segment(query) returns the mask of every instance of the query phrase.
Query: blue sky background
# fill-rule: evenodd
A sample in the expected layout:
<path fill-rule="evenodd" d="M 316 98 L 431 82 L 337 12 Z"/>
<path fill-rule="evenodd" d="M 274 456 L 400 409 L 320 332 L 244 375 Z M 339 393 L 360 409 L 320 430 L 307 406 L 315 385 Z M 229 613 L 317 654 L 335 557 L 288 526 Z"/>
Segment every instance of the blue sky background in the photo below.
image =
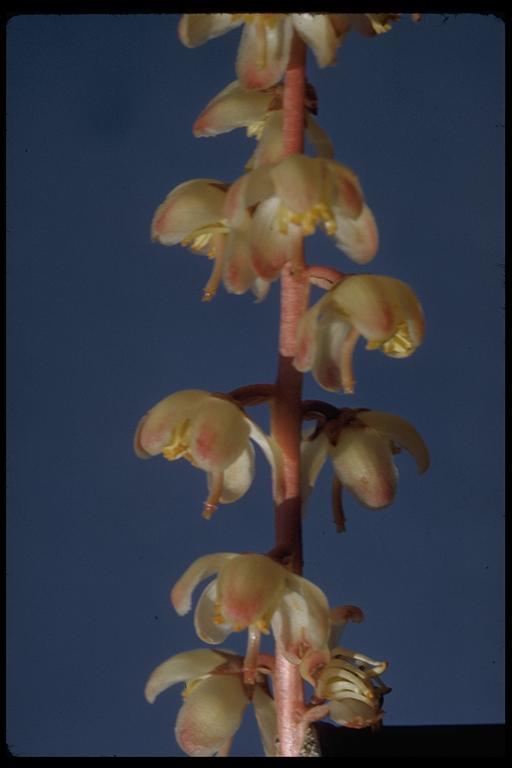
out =
<path fill-rule="evenodd" d="M 172 188 L 189 178 L 237 179 L 254 146 L 242 130 L 213 139 L 193 139 L 190 126 L 205 104 L 233 78 L 239 30 L 192 51 L 178 43 L 176 15 L 165 15 L 39 15 L 14 17 L 7 26 L 7 283 L 8 295 L 7 742 L 14 755 L 181 755 L 172 732 L 181 694 L 177 685 L 150 705 L 143 698 L 144 681 L 157 664 L 175 653 L 200 646 L 190 616 L 179 618 L 168 603 L 168 590 L 194 558 L 216 551 L 266 551 L 273 546 L 273 519 L 268 468 L 259 454 L 255 484 L 238 504 L 221 507 L 210 522 L 200 518 L 206 478 L 185 462 L 139 461 L 132 452 L 132 434 L 141 415 L 165 395 L 187 387 L 222 391 L 275 378 L 278 310 L 277 284 L 263 303 L 220 292 L 210 304 L 199 300 L 211 266 L 203 256 L 150 243 L 149 228 L 154 210 Z M 433 466 L 420 478 L 409 455 L 397 456 L 401 482 L 394 505 L 384 511 L 369 511 L 347 496 L 348 533 L 336 536 L 329 509 L 329 470 L 321 473 L 304 527 L 305 575 L 325 590 L 332 604 L 355 603 L 364 609 L 367 621 L 346 630 L 344 645 L 390 662 L 385 722 L 390 725 L 496 723 L 504 719 L 504 459 L 504 24 L 491 15 L 426 16 L 418 26 L 403 18 L 389 34 L 367 40 L 352 32 L 339 52 L 337 67 L 319 70 L 310 56 L 308 73 L 319 95 L 319 121 L 333 138 L 337 159 L 357 172 L 380 229 L 381 249 L 368 270 L 406 280 L 420 296 L 428 322 L 425 343 L 410 359 L 394 361 L 359 345 L 355 356 L 356 394 L 350 397 L 323 393 L 308 374 L 304 395 L 347 406 L 391 411 L 413 422 L 430 447 Z M 306 240 L 307 259 L 348 271 L 361 271 L 320 234 Z M 232 752 L 236 755 L 261 755 L 250 710 Z M 226 646 L 241 651 L 246 638 L 236 634 Z M 250 412 L 265 427 L 267 414 L 261 405 Z"/>

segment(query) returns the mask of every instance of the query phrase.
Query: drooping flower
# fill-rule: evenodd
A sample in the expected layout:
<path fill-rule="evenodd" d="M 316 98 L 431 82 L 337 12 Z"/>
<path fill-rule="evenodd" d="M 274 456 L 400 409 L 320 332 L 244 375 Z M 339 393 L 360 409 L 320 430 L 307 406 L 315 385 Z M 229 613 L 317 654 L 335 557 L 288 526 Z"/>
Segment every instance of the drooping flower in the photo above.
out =
<path fill-rule="evenodd" d="M 380 676 L 387 668 L 387 662 L 378 662 L 360 653 L 354 652 L 331 643 L 329 650 L 322 653 L 308 652 L 301 661 L 300 670 L 303 678 L 314 686 L 317 701 L 326 699 L 330 718 L 339 725 L 356 729 L 377 726 L 383 718 L 382 701 L 385 694 L 389 693 L 391 689 L 381 681 Z M 361 610 L 355 606 L 341 606 L 332 612 L 333 623 L 338 625 L 336 629 L 338 638 L 348 620 L 359 622 L 364 618 Z"/>
<path fill-rule="evenodd" d="M 208 584 L 201 594 L 195 610 L 194 623 L 197 634 L 203 641 L 212 644 L 220 644 L 232 631 L 253 630 L 267 632 L 270 626 L 286 657 L 295 664 L 308 649 L 325 647 L 329 638 L 330 626 L 329 607 L 324 593 L 311 582 L 293 573 L 267 556 L 256 554 L 220 553 L 201 557 L 192 564 L 173 587 L 170 601 L 181 616 L 190 610 L 192 593 L 199 582 L 217 573 L 216 578 Z"/>
<path fill-rule="evenodd" d="M 251 289 L 259 300 L 264 299 L 269 287 L 269 283 L 257 276 L 251 264 L 248 236 L 251 218 L 248 212 L 238 224 L 236 232 L 232 231 L 224 213 L 224 208 L 228 187 L 224 182 L 208 179 L 195 179 L 183 183 L 173 189 L 158 208 L 153 218 L 151 230 L 153 240 L 157 241 L 164 245 L 174 245 L 179 243 L 207 256 L 214 261 L 214 267 L 210 278 L 203 291 L 204 300 L 208 300 L 213 297 L 221 280 L 229 292 L 239 294 Z"/>
<path fill-rule="evenodd" d="M 194 47 L 244 24 L 236 65 L 237 77 L 246 89 L 265 89 L 278 82 L 283 76 L 289 60 L 294 30 L 313 51 L 319 66 L 323 67 L 334 63 L 338 41 L 335 30 L 327 14 L 184 14 L 180 20 L 178 31 L 181 42 L 188 47 Z"/>
<path fill-rule="evenodd" d="M 330 391 L 342 389 L 346 393 L 353 393 L 355 384 L 352 373 L 352 353 L 359 336 L 366 337 L 368 350 L 380 349 L 388 356 L 398 358 L 410 356 L 422 342 L 424 333 L 424 320 L 422 308 L 418 299 L 410 287 L 401 281 L 387 276 L 367 275 L 350 275 L 329 291 L 302 316 L 298 330 L 298 352 L 294 360 L 294 367 L 303 372 L 311 370 L 316 381 L 324 388 Z"/>
<path fill-rule="evenodd" d="M 250 488 L 254 475 L 254 450 L 250 442 L 250 438 L 260 445 L 273 470 L 274 491 L 278 496 L 280 492 L 280 452 L 273 438 L 269 437 L 232 402 L 220 396 L 201 390 L 184 390 L 166 397 L 154 406 L 139 422 L 134 439 L 134 448 L 138 457 L 145 459 L 161 454 L 169 460 L 184 458 L 207 473 L 209 495 L 204 507 L 203 516 L 209 518 L 219 503 L 230 503 L 239 499 Z"/>
<path fill-rule="evenodd" d="M 291 14 L 217 14 L 184 14 L 180 20 L 178 31 L 181 42 L 188 47 L 196 47 L 237 27 L 244 24 L 236 62 L 237 77 L 246 89 L 265 89 L 275 84 L 283 77 L 289 61 L 292 40 L 294 32 L 313 50 L 319 68 L 334 64 L 337 49 L 351 27 L 366 35 L 372 35 L 386 31 L 391 28 L 390 22 L 398 19 L 400 14 L 331 14 L 313 13 Z"/>
<path fill-rule="evenodd" d="M 282 86 L 273 86 L 263 91 L 246 90 L 238 81 L 234 81 L 213 98 L 201 113 L 195 122 L 193 128 L 194 135 L 198 137 L 215 136 L 242 127 L 246 128 L 248 136 L 255 136 L 258 140 L 258 147 L 246 166 L 247 171 L 267 163 L 279 162 L 283 155 L 283 121 Z M 311 93 L 306 95 L 306 106 L 311 105 L 305 112 L 305 133 L 319 157 L 332 158 L 334 152 L 331 140 L 314 119 L 310 110 L 316 110 L 316 98 L 311 88 Z"/>
<path fill-rule="evenodd" d="M 155 668 L 146 683 L 145 697 L 152 704 L 158 695 L 176 683 L 187 682 L 183 693 L 184 703 L 179 711 L 175 727 L 175 735 L 180 748 L 190 756 L 203 757 L 212 756 L 221 751 L 226 757 L 230 742 L 239 727 L 246 707 L 252 701 L 266 756 L 275 756 L 276 726 L 275 704 L 268 691 L 264 676 L 260 671 L 253 687 L 248 688 L 243 681 L 243 658 L 225 650 L 198 649 L 175 655 Z"/>
<path fill-rule="evenodd" d="M 285 262 L 292 260 L 297 251 L 297 242 L 304 235 L 311 235 L 320 223 L 329 235 L 333 236 L 335 245 L 341 249 L 353 260 L 364 264 L 375 256 L 378 246 L 378 235 L 373 215 L 364 202 L 363 195 L 358 179 L 350 169 L 332 160 L 318 157 L 314 158 L 295 153 L 276 163 L 262 165 L 239 179 L 231 186 L 226 197 L 225 214 L 229 224 L 236 228 L 249 211 L 253 211 L 250 230 L 250 249 L 253 268 L 260 277 L 267 280 L 277 279 Z"/>
<path fill-rule="evenodd" d="M 327 457 L 331 459 L 335 473 L 342 487 L 348 490 L 364 505 L 373 509 L 385 508 L 393 501 L 396 491 L 398 472 L 394 462 L 394 455 L 404 448 L 414 457 L 419 472 L 424 473 L 429 467 L 429 452 L 422 438 L 413 426 L 401 417 L 380 411 L 357 409 L 341 409 L 339 417 L 328 421 L 320 431 L 310 439 L 305 439 L 302 444 L 302 499 L 306 500 Z"/>

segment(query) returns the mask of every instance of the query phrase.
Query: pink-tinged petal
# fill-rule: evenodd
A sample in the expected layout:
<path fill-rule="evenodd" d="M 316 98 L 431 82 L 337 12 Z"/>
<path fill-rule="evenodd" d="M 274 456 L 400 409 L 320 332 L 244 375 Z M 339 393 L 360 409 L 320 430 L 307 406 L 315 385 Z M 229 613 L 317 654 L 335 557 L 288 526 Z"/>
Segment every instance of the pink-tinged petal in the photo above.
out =
<path fill-rule="evenodd" d="M 333 157 L 334 153 L 334 149 L 330 138 L 327 133 L 323 130 L 315 119 L 308 113 L 306 115 L 306 136 L 313 146 L 317 156 L 323 158 L 329 159 Z"/>
<path fill-rule="evenodd" d="M 301 228 L 290 223 L 287 234 L 280 232 L 277 219 L 280 203 L 278 197 L 273 197 L 259 204 L 253 216 L 250 237 L 251 256 L 253 269 L 258 276 L 271 281 L 278 278 L 283 267 L 295 255 L 302 236 Z"/>
<path fill-rule="evenodd" d="M 351 169 L 333 160 L 325 160 L 324 162 L 330 185 L 330 194 L 332 206 L 338 216 L 339 215 L 350 218 L 358 218 L 361 214 L 363 210 L 364 200 L 363 193 L 358 178 Z"/>
<path fill-rule="evenodd" d="M 172 589 L 170 597 L 173 606 L 179 615 L 184 615 L 190 610 L 192 593 L 197 585 L 203 580 L 218 572 L 230 560 L 239 556 L 235 553 L 218 553 L 199 557 L 185 572 L 176 583 Z"/>
<path fill-rule="evenodd" d="M 430 463 L 429 452 L 427 447 L 417 430 L 408 422 L 404 419 L 398 416 L 384 412 L 378 411 L 371 410 L 358 413 L 358 419 L 374 429 L 401 447 L 406 449 L 415 459 L 419 472 L 422 473 L 428 469 Z"/>
<path fill-rule="evenodd" d="M 175 736 L 180 747 L 187 755 L 195 757 L 205 757 L 212 756 L 221 749 L 226 742 L 233 737 L 240 725 L 248 700 L 238 676 L 212 676 L 197 683 L 191 691 L 180 710 L 175 724 Z"/>
<path fill-rule="evenodd" d="M 365 204 L 359 217 L 355 219 L 351 219 L 343 216 L 336 216 L 336 231 L 334 237 L 336 245 L 350 258 L 357 263 L 362 264 L 366 264 L 374 258 L 378 250 L 379 242 L 377 226 L 373 214 Z"/>
<path fill-rule="evenodd" d="M 327 449 L 328 441 L 325 434 L 321 433 L 313 440 L 302 439 L 301 444 L 301 489 L 302 513 L 304 516 L 306 509 L 306 502 L 316 482 L 318 476 L 323 466 L 327 456 Z"/>
<path fill-rule="evenodd" d="M 227 239 L 223 257 L 223 269 L 222 274 L 224 286 L 228 292 L 239 295 L 243 294 L 253 286 L 256 275 L 252 266 L 250 245 L 247 230 L 248 228 L 236 228 L 232 229 Z M 250 218 L 247 213 L 246 215 L 250 226 Z"/>
<path fill-rule="evenodd" d="M 191 420 L 195 415 L 200 407 L 210 396 L 208 392 L 200 390 L 184 390 L 166 397 L 151 409 L 140 421 L 137 427 L 134 439 L 134 448 L 136 455 L 140 458 L 147 458 L 159 454 L 172 438 L 173 430 L 179 425 Z"/>
<path fill-rule="evenodd" d="M 214 580 L 205 587 L 198 601 L 194 614 L 194 628 L 199 638 L 204 642 L 211 644 L 221 644 L 225 639 L 233 630 L 231 625 L 221 621 L 217 614 L 218 610 L 216 606 L 218 597 L 217 584 L 217 580 Z"/>
<path fill-rule="evenodd" d="M 194 123 L 193 132 L 197 137 L 218 135 L 240 127 L 248 127 L 262 120 L 273 98 L 273 92 L 247 91 L 237 80 L 231 83 L 211 100 Z"/>
<path fill-rule="evenodd" d="M 326 646 L 329 632 L 329 613 L 328 604 L 324 594 L 319 588 L 301 577 L 289 574 L 287 579 L 289 588 L 283 596 L 273 616 L 271 624 L 277 642 L 282 646 L 285 657 L 293 664 L 298 664 L 309 649 L 320 649 Z"/>
<path fill-rule="evenodd" d="M 315 205 L 321 202 L 324 179 L 324 170 L 323 163 L 327 162 L 300 154 L 295 154 L 287 157 L 271 169 L 270 173 L 275 185 L 276 195 L 280 198 L 284 205 L 297 213 L 305 213 Z"/>
<path fill-rule="evenodd" d="M 269 167 L 262 166 L 241 177 L 231 185 L 227 194 L 224 207 L 224 215 L 233 226 L 244 226 L 247 209 L 274 195 L 274 184 L 271 177 Z"/>
<path fill-rule="evenodd" d="M 253 19 L 245 24 L 241 39 L 236 62 L 236 72 L 239 80 L 245 88 L 259 90 L 268 88 L 278 82 L 284 74 L 288 62 L 291 42 L 293 32 L 291 20 L 287 14 L 275 14 L 274 18 L 269 22 L 265 19 L 263 14 L 255 14 Z"/>
<path fill-rule="evenodd" d="M 252 703 L 253 701 L 254 711 L 262 743 L 266 757 L 277 757 L 276 749 L 277 725 L 276 710 L 274 701 L 270 695 L 265 691 L 261 685 L 255 685 Z"/>
<path fill-rule="evenodd" d="M 393 335 L 396 327 L 396 308 L 394 293 L 390 292 L 389 287 L 376 276 L 372 275 L 351 275 L 331 290 L 329 294 L 332 301 L 336 303 L 341 313 L 347 317 L 355 328 L 369 341 L 385 341 Z"/>
<path fill-rule="evenodd" d="M 311 648 L 321 649 L 327 644 L 330 628 L 330 613 L 327 599 L 323 591 L 310 581 L 302 577 L 290 573 L 288 581 L 289 586 L 300 593 L 305 600 L 309 615 L 309 621 L 306 630 L 306 638 L 308 643 Z"/>
<path fill-rule="evenodd" d="M 204 470 L 212 472 L 223 471 L 237 459 L 246 447 L 250 431 L 242 412 L 237 406 L 225 399 L 211 397 L 199 407 L 191 425 L 189 443 L 191 456 L 195 465 Z"/>
<path fill-rule="evenodd" d="M 283 591 L 287 573 L 284 568 L 268 557 L 256 554 L 246 554 L 230 560 L 222 569 L 217 580 L 217 586 L 222 616 L 226 621 L 238 629 L 243 629 L 260 621 L 269 618 L 275 609 Z"/>
<path fill-rule="evenodd" d="M 145 685 L 145 698 L 149 703 L 153 703 L 159 694 L 176 683 L 203 677 L 219 666 L 225 663 L 225 657 L 221 654 L 209 649 L 199 649 L 174 655 L 154 669 Z"/>
<path fill-rule="evenodd" d="M 334 63 L 336 56 L 336 51 L 338 42 L 331 23 L 330 22 L 327 14 L 292 14 L 293 22 L 295 29 L 301 38 L 313 51 L 319 67 L 325 67 Z"/>
<path fill-rule="evenodd" d="M 256 168 L 262 165 L 277 162 L 283 157 L 283 110 L 273 110 L 267 115 L 262 133 L 258 143 L 257 148 L 251 159 L 251 167 Z"/>
<path fill-rule="evenodd" d="M 203 13 L 199 14 L 183 14 L 179 22 L 178 29 L 179 40 L 186 46 L 192 48 L 200 45 L 211 39 L 221 35 L 236 27 L 240 26 L 244 22 L 240 19 L 234 18 L 232 14 L 206 14 Z"/>
<path fill-rule="evenodd" d="M 251 485 L 254 477 L 254 449 L 249 442 L 247 446 L 236 460 L 223 471 L 223 479 L 222 490 L 219 501 L 224 504 L 233 503 L 244 495 Z M 208 477 L 208 486 L 210 489 L 210 474 Z"/>
<path fill-rule="evenodd" d="M 205 179 L 196 179 L 184 183 L 173 189 L 162 204 L 158 207 L 152 220 L 151 231 L 152 239 L 166 245 L 177 244 L 187 236 L 199 228 L 217 223 L 223 218 L 223 209 L 226 197 L 227 185 L 215 180 Z"/>
<path fill-rule="evenodd" d="M 328 391 L 339 391 L 344 385 L 343 365 L 343 346 L 352 329 L 350 323 L 337 311 L 336 307 L 326 302 L 317 322 L 316 336 L 317 340 L 316 355 L 312 371 L 315 379 L 319 385 Z"/>
<path fill-rule="evenodd" d="M 316 686 L 315 676 L 319 670 L 329 662 L 331 657 L 330 651 L 326 648 L 318 650 L 311 650 L 307 652 L 300 662 L 300 673 L 302 677 L 314 687 Z"/>
<path fill-rule="evenodd" d="M 299 321 L 297 335 L 297 352 L 293 362 L 294 367 L 299 371 L 304 372 L 311 370 L 316 356 L 317 340 L 316 330 L 318 317 L 323 305 L 321 300 L 316 303 L 303 314 Z"/>
<path fill-rule="evenodd" d="M 343 428 L 334 447 L 330 446 L 329 450 L 337 476 L 345 488 L 352 492 L 360 502 L 372 509 L 378 509 L 388 506 L 393 500 L 395 493 L 398 473 L 394 465 L 390 441 L 382 436 L 375 430 L 369 427 L 361 428 L 348 426 Z"/>
<path fill-rule="evenodd" d="M 382 719 L 383 713 L 379 711 L 377 706 L 368 703 L 354 694 L 349 698 L 345 698 L 340 701 L 329 701 L 329 715 L 333 721 L 340 725 L 351 728 L 359 729 L 375 725 Z"/>

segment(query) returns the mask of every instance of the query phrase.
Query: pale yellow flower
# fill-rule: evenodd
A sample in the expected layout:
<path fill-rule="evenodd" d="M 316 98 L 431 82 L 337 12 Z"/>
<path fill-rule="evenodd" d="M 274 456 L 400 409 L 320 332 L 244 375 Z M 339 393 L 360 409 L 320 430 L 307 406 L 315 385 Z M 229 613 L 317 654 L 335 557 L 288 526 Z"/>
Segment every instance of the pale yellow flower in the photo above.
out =
<path fill-rule="evenodd" d="M 401 281 L 387 276 L 367 275 L 350 275 L 327 293 L 302 316 L 298 330 L 298 351 L 294 361 L 295 368 L 303 372 L 311 370 L 316 381 L 324 388 L 332 392 L 341 389 L 346 393 L 353 393 L 355 384 L 352 373 L 352 353 L 359 336 L 366 338 L 368 350 L 379 349 L 388 356 L 398 358 L 406 357 L 412 354 L 422 342 L 424 333 L 423 311 L 418 299 L 410 287 Z"/>
<path fill-rule="evenodd" d="M 311 582 L 293 573 L 267 556 L 256 554 L 219 553 L 201 557 L 192 564 L 174 586 L 171 593 L 171 601 L 178 613 L 183 616 L 190 610 L 192 592 L 201 581 L 215 574 L 216 578 L 208 584 L 201 594 L 195 610 L 194 623 L 197 634 L 203 641 L 212 644 L 220 644 L 231 632 L 254 629 L 265 632 L 271 628 L 284 653 L 290 661 L 297 663 L 309 649 L 326 647 L 331 625 L 327 600 L 323 592 Z"/>
<path fill-rule="evenodd" d="M 184 390 L 168 396 L 155 405 L 139 422 L 134 439 L 134 448 L 138 457 L 145 459 L 162 454 L 168 461 L 183 458 L 207 473 L 209 495 L 204 507 L 203 516 L 210 517 L 218 503 L 231 503 L 243 496 L 251 485 L 254 475 L 254 451 L 250 439 L 259 444 L 272 468 L 275 493 L 279 493 L 280 473 L 280 451 L 272 437 L 268 436 L 231 401 L 202 390 Z"/>
<path fill-rule="evenodd" d="M 417 430 L 407 420 L 395 415 L 379 411 L 359 409 L 341 409 L 339 418 L 328 421 L 322 430 L 312 439 L 304 439 L 302 443 L 302 499 L 306 501 L 327 458 L 331 459 L 334 470 L 343 488 L 347 489 L 364 505 L 374 510 L 388 506 L 393 500 L 396 492 L 398 474 L 393 457 L 403 448 L 414 457 L 419 472 L 423 473 L 428 469 L 430 461 L 427 447 Z"/>
<path fill-rule="evenodd" d="M 263 674 L 259 674 L 250 691 L 243 683 L 243 658 L 225 650 L 198 649 L 175 655 L 155 668 L 146 683 L 145 694 L 147 700 L 152 704 L 158 695 L 176 683 L 187 682 L 183 694 L 184 702 L 178 714 L 175 727 L 175 736 L 180 747 L 188 756 L 203 757 L 211 756 L 229 747 L 229 743 L 239 727 L 246 707 L 252 701 L 266 756 L 275 756 L 276 724 L 275 704 L 269 693 Z"/>
<path fill-rule="evenodd" d="M 229 189 L 224 209 L 227 220 L 233 228 L 244 225 L 244 219 L 251 210 L 250 249 L 253 268 L 260 277 L 267 280 L 276 280 L 285 262 L 292 260 L 297 253 L 297 243 L 305 235 L 313 234 L 318 226 L 322 226 L 328 235 L 332 236 L 335 244 L 357 263 L 366 263 L 375 256 L 378 246 L 378 233 L 373 215 L 365 203 L 358 179 L 350 169 L 330 159 L 293 154 L 276 163 L 262 165 L 237 180 Z"/>
<path fill-rule="evenodd" d="M 248 212 L 239 223 L 235 232 L 225 217 L 224 209 L 228 187 L 225 183 L 210 179 L 195 179 L 183 183 L 173 189 L 156 211 L 152 221 L 151 232 L 153 240 L 165 245 L 174 245 L 179 243 L 207 256 L 214 261 L 213 271 L 203 293 L 204 299 L 208 300 L 213 297 L 221 280 L 228 292 L 239 294 L 251 289 L 259 301 L 264 298 L 269 288 L 269 283 L 258 276 L 252 266 L 249 243 L 249 235 L 251 218 Z"/>

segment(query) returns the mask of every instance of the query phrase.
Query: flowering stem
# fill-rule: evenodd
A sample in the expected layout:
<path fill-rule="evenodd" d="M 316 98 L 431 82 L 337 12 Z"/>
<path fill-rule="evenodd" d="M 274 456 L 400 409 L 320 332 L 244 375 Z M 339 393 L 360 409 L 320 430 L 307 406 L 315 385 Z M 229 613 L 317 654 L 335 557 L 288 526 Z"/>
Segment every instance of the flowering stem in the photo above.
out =
<path fill-rule="evenodd" d="M 293 256 L 293 270 L 290 262 L 283 268 L 281 278 L 281 303 L 278 370 L 271 413 L 271 431 L 283 453 L 285 494 L 282 502 L 277 505 L 275 514 L 276 548 L 291 551 L 291 570 L 301 575 L 303 566 L 302 547 L 300 481 L 300 453 L 302 374 L 294 368 L 292 362 L 296 352 L 297 323 L 307 307 L 309 282 L 305 273 L 302 240 L 299 252 Z M 281 648 L 277 645 L 273 683 L 277 714 L 279 741 L 279 755 L 289 757 L 299 757 L 305 730 L 301 725 L 304 709 L 303 683 L 297 667 L 289 663 L 284 656 Z M 295 34 L 285 78 L 283 104 L 283 156 L 302 152 L 304 144 L 305 62 L 305 45 Z"/>

